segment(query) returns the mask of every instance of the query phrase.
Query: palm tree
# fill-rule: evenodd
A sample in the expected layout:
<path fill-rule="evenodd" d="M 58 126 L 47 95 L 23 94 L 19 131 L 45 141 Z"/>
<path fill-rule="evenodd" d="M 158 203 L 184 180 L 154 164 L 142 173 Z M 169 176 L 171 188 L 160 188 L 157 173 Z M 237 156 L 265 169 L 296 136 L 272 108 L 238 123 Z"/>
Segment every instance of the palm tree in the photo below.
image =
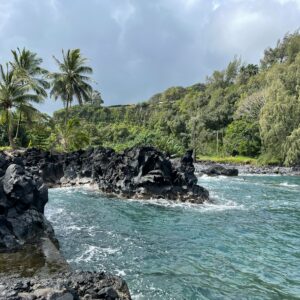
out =
<path fill-rule="evenodd" d="M 9 69 L 8 63 L 5 70 L 1 64 L 0 67 L 0 107 L 1 119 L 2 123 L 7 124 L 7 132 L 10 146 L 14 148 L 16 147 L 13 135 L 14 130 L 13 125 L 13 119 L 16 109 L 30 111 L 28 110 L 34 109 L 29 102 L 35 102 L 37 103 L 41 101 L 41 96 L 36 94 L 31 94 L 29 85 L 25 84 L 21 84 L 16 78 L 15 74 L 13 70 Z"/>
<path fill-rule="evenodd" d="M 43 61 L 41 58 L 37 57 L 37 54 L 23 48 L 24 49 L 17 48 L 17 50 L 12 50 L 13 60 L 10 64 L 14 73 L 15 78 L 21 85 L 25 85 L 29 88 L 35 93 L 40 96 L 41 99 L 47 97 L 46 89 L 50 88 L 50 83 L 45 79 L 49 72 L 41 67 L 40 66 Z M 19 107 L 18 116 L 17 131 L 16 129 L 15 141 L 18 137 L 19 129 L 21 122 L 22 117 L 22 113 L 28 116 L 33 113 L 35 109 L 27 105 L 23 105 Z"/>
<path fill-rule="evenodd" d="M 60 123 L 56 125 L 52 134 L 50 138 L 50 142 L 52 143 L 52 149 L 56 147 L 58 150 L 67 151 L 72 151 L 84 148 L 84 147 L 89 145 L 90 141 L 89 137 L 86 131 L 82 127 L 78 118 L 72 118 L 67 121 L 66 125 L 62 126 Z"/>
<path fill-rule="evenodd" d="M 74 49 L 72 50 L 68 50 L 66 54 L 63 49 L 62 51 L 63 61 L 61 62 L 55 56 L 54 58 L 59 68 L 59 72 L 51 74 L 52 82 L 52 89 L 50 95 L 56 99 L 61 98 L 63 102 L 66 109 L 65 118 L 65 124 L 67 123 L 68 113 L 69 107 L 73 101 L 73 97 L 77 98 L 79 105 L 89 101 L 90 95 L 93 90 L 89 82 L 91 82 L 91 78 L 87 75 L 93 72 L 92 68 L 86 65 L 87 60 L 81 54 L 79 49 Z"/>
<path fill-rule="evenodd" d="M 92 90 L 92 91 L 89 96 L 89 101 L 93 106 L 97 107 L 101 107 L 102 103 L 103 105 L 103 100 L 100 92 L 96 90 Z"/>

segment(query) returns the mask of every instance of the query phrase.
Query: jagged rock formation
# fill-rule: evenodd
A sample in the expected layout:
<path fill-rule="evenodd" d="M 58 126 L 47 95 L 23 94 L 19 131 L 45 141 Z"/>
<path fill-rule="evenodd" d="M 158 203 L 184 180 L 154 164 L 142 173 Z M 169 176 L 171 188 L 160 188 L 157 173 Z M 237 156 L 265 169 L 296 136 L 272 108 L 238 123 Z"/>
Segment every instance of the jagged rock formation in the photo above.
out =
<path fill-rule="evenodd" d="M 52 154 L 35 149 L 30 149 L 20 156 L 20 159 L 24 161 L 25 167 L 33 174 L 41 176 L 44 182 L 50 186 L 69 186 L 88 183 L 97 185 L 99 189 L 105 193 L 127 198 L 163 198 L 173 200 L 186 201 L 194 203 L 202 203 L 209 198 L 208 191 L 197 185 L 197 179 L 194 173 L 194 169 L 191 151 L 188 151 L 182 160 L 172 163 L 166 155 L 152 147 L 135 147 L 124 151 L 123 153 L 117 153 L 111 149 L 101 148 L 89 149 L 85 151 L 80 150 L 72 153 L 64 154 Z"/>
<path fill-rule="evenodd" d="M 116 299 L 121 300 L 130 300 L 131 298 L 126 282 L 122 279 L 120 277 L 107 275 L 103 273 L 81 272 L 73 272 L 71 273 L 60 273 L 50 278 L 43 278 L 39 277 L 29 278 L 0 278 L 0 299 L 13 300 L 46 299 L 56 300 L 103 299 L 112 300 Z"/>
<path fill-rule="evenodd" d="M 53 229 L 51 225 L 44 216 L 44 207 L 48 200 L 48 191 L 47 187 L 39 177 L 32 174 L 24 169 L 22 165 L 22 160 L 14 159 L 0 155 L 0 187 L 0 249 L 16 249 L 28 241 L 34 242 L 38 240 L 43 236 L 49 237 L 52 241 L 58 245 Z"/>

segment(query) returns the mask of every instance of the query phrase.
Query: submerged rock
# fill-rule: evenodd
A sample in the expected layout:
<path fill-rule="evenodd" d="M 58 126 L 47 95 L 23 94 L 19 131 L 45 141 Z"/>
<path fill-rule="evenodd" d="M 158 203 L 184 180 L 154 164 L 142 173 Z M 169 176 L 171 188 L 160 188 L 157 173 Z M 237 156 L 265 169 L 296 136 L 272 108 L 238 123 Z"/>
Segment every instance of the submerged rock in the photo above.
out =
<path fill-rule="evenodd" d="M 129 290 L 125 281 L 121 278 L 116 276 L 108 275 L 102 272 L 101 273 L 85 272 L 68 272 L 66 273 L 59 273 L 54 276 L 45 278 L 41 277 L 28 278 L 0 277 L 0 299 L 13 300 L 44 299 L 59 300 L 100 299 L 115 300 L 113 299 L 124 300 L 130 300 L 131 298 Z"/>
<path fill-rule="evenodd" d="M 225 168 L 224 166 L 220 165 L 214 165 L 206 169 L 202 170 L 201 169 L 201 173 L 205 174 L 209 176 L 217 176 L 221 175 L 226 176 L 238 176 L 238 169 L 234 168 Z"/>

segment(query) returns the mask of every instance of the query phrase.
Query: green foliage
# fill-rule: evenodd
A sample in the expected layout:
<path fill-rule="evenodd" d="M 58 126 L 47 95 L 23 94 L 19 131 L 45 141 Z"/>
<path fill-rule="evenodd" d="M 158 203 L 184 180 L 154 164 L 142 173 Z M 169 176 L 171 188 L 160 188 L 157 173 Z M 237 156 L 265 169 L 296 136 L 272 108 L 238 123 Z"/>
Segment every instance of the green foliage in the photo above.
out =
<path fill-rule="evenodd" d="M 15 149 L 16 144 L 13 136 L 14 132 L 14 119 L 16 110 L 30 114 L 31 111 L 36 110 L 31 106 L 30 102 L 40 102 L 42 98 L 39 94 L 31 93 L 32 89 L 30 85 L 25 82 L 24 83 L 20 83 L 19 79 L 16 75 L 14 69 L 11 69 L 7 64 L 6 69 L 0 64 L 0 101 L 1 123 L 6 125 L 7 129 L 7 134 L 10 146 Z"/>
<path fill-rule="evenodd" d="M 81 55 L 80 49 L 69 49 L 66 54 L 63 49 L 62 52 L 63 59 L 61 63 L 55 56 L 54 59 L 58 66 L 60 72 L 52 73 L 49 76 L 51 80 L 52 90 L 51 88 L 50 96 L 56 100 L 60 97 L 66 107 L 65 114 L 65 124 L 67 123 L 69 106 L 70 106 L 74 98 L 77 98 L 79 105 L 83 105 L 83 103 L 91 101 L 91 98 L 97 98 L 97 101 L 99 101 L 99 95 L 93 94 L 93 90 L 90 84 L 91 78 L 87 75 L 93 72 L 92 68 L 86 65 L 87 59 Z"/>
<path fill-rule="evenodd" d="M 260 152 L 261 147 L 261 143 L 259 131 L 259 127 L 257 122 L 253 123 L 245 120 L 236 120 L 230 124 L 227 128 L 225 133 L 224 144 L 224 148 L 226 152 L 230 155 L 238 155 L 254 157 L 258 155 Z"/>
<path fill-rule="evenodd" d="M 285 35 L 283 39 L 278 41 L 276 47 L 274 48 L 269 48 L 265 50 L 264 56 L 262 60 L 261 59 L 261 64 L 262 68 L 268 68 L 276 64 L 277 63 L 289 63 L 287 64 L 293 63 L 296 57 L 300 51 L 300 38 L 299 31 L 295 31 L 297 32 L 290 34 L 289 33 Z"/>
<path fill-rule="evenodd" d="M 54 132 L 52 132 L 48 140 L 48 144 L 50 145 L 50 149 L 55 149 L 55 150 L 64 152 L 67 151 L 73 151 L 77 150 L 82 149 L 88 146 L 90 142 L 88 133 L 82 128 L 81 123 L 79 119 L 74 118 L 67 121 L 66 125 L 58 124 L 54 127 Z"/>
<path fill-rule="evenodd" d="M 286 154 L 284 163 L 288 166 L 293 165 L 299 165 L 300 163 L 300 127 L 299 127 L 292 132 L 290 136 L 287 137 L 287 140 L 285 144 L 285 150 Z"/>

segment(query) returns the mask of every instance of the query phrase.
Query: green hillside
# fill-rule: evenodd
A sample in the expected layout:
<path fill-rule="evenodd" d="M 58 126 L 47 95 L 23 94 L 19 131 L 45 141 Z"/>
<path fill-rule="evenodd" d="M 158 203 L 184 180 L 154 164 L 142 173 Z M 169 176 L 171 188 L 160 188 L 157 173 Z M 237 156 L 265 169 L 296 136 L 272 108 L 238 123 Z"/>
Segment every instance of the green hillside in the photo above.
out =
<path fill-rule="evenodd" d="M 277 43 L 277 47 L 266 49 L 258 65 L 246 64 L 236 57 L 224 70 L 213 72 L 204 83 L 198 83 L 188 87 L 172 87 L 153 96 L 147 101 L 134 105 L 123 105 L 107 107 L 101 106 L 101 101 L 87 101 L 82 105 L 76 105 L 68 108 L 68 113 L 64 110 L 57 111 L 52 118 L 40 114 L 30 122 L 23 122 L 20 131 L 19 145 L 23 146 L 27 145 L 60 150 L 74 150 L 81 147 L 98 146 L 112 147 L 118 151 L 134 145 L 151 144 L 171 154 L 182 155 L 187 148 L 194 148 L 198 156 L 243 156 L 258 159 L 259 163 L 294 165 L 300 164 L 300 34 L 297 32 L 287 35 Z M 7 145 L 8 140 L 2 125 L 1 136 L 3 146 Z"/>

